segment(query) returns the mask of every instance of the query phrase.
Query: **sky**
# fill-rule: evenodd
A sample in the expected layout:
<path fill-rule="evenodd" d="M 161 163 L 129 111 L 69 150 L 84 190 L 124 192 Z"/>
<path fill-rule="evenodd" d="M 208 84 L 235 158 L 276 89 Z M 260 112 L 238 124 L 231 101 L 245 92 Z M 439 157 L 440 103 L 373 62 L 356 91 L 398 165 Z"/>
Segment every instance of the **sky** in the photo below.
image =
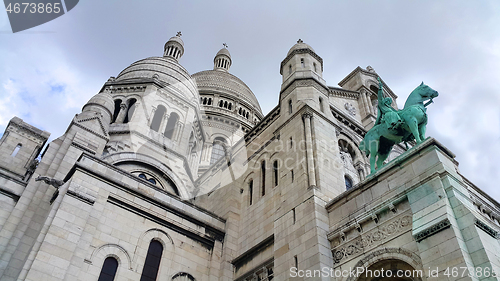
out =
<path fill-rule="evenodd" d="M 254 92 L 265 114 L 277 105 L 281 82 L 280 63 L 299 38 L 311 46 L 324 61 L 323 77 L 329 86 L 335 86 L 356 67 L 372 66 L 397 96 L 398 107 L 403 107 L 406 96 L 423 81 L 441 94 L 428 109 L 429 121 L 426 134 L 435 138 L 456 154 L 461 173 L 499 202 L 500 195 L 500 102 L 500 0 L 464 1 L 390 1 L 386 0 L 316 1 L 154 1 L 105 1 L 83 0 L 67 14 L 37 27 L 13 34 L 5 11 L 0 13 L 0 135 L 13 116 L 51 133 L 51 140 L 63 134 L 72 118 L 92 96 L 97 93 L 110 76 L 115 76 L 134 61 L 151 56 L 162 56 L 164 42 L 181 30 L 186 52 L 179 61 L 191 74 L 213 68 L 213 58 L 225 42 L 232 56 L 231 73 L 243 80 Z"/>

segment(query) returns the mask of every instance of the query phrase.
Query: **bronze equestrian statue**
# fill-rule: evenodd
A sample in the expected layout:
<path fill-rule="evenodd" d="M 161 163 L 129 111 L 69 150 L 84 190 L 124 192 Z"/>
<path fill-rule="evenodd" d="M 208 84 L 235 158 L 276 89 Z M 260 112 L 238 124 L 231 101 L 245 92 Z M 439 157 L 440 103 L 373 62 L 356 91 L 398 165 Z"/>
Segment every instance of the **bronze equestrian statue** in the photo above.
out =
<path fill-rule="evenodd" d="M 426 107 L 433 102 L 432 99 L 438 96 L 438 92 L 426 85 L 422 82 L 415 90 L 413 90 L 407 99 L 403 109 L 399 111 L 391 107 L 392 99 L 389 97 L 384 98 L 383 91 L 383 84 L 378 77 L 379 84 L 378 95 L 378 115 L 375 124 L 366 134 L 358 147 L 363 151 L 367 157 L 370 156 L 370 162 L 371 174 L 381 167 L 391 151 L 393 146 L 398 143 L 411 141 L 415 140 L 418 146 L 425 138 L 425 134 L 427 121 Z M 424 104 L 425 100 L 429 100 L 428 102 Z"/>

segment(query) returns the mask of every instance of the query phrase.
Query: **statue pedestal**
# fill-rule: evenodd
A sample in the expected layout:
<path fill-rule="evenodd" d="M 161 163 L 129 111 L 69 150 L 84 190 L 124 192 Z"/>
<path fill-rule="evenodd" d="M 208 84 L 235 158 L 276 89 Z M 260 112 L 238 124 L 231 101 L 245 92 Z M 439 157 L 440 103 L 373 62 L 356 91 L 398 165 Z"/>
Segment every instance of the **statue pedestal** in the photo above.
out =
<path fill-rule="evenodd" d="M 458 173 L 458 164 L 453 153 L 433 138 L 429 138 L 398 157 L 367 178 L 352 189 L 344 193 L 327 204 L 330 226 L 328 235 L 334 260 L 333 269 L 361 267 L 377 270 L 391 268 L 414 270 L 422 270 L 425 280 L 443 280 L 455 268 L 462 274 L 464 266 L 476 270 L 493 269 L 500 274 L 500 245 L 497 239 L 500 232 L 495 210 L 499 204 Z"/>

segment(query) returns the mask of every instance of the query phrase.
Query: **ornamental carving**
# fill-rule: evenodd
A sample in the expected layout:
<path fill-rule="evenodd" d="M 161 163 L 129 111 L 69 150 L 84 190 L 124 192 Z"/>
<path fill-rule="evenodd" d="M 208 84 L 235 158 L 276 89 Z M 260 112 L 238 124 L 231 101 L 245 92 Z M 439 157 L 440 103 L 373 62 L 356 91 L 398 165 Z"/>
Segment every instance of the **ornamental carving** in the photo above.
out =
<path fill-rule="evenodd" d="M 369 248 L 375 245 L 380 244 L 389 238 L 395 236 L 400 233 L 406 228 L 412 224 L 412 217 L 408 215 L 392 221 L 365 234 L 344 245 L 332 250 L 333 258 L 335 264 L 339 263 L 343 260 L 355 255 L 360 254 L 364 252 Z"/>
<path fill-rule="evenodd" d="M 344 107 L 350 115 L 354 116 L 356 115 L 356 111 L 355 107 L 351 104 L 349 103 L 345 103 Z"/>

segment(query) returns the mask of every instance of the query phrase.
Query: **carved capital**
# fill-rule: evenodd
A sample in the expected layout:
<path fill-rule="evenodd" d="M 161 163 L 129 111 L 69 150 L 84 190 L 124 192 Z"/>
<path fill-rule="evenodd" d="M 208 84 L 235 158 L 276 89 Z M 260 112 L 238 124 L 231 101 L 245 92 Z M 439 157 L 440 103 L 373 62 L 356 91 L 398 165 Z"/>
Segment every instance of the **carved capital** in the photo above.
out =
<path fill-rule="evenodd" d="M 302 119 L 304 120 L 308 119 L 312 119 L 313 115 L 312 112 L 307 111 L 302 114 Z"/>

